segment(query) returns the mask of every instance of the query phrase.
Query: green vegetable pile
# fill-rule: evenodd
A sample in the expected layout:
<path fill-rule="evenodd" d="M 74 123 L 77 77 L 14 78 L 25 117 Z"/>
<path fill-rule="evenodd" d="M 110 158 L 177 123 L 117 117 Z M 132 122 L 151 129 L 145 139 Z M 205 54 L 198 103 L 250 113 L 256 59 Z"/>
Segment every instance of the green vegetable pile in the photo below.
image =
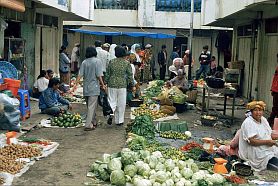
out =
<path fill-rule="evenodd" d="M 190 136 L 189 137 L 186 133 L 182 133 L 174 131 L 164 131 L 166 132 L 161 132 L 159 133 L 160 137 L 165 138 L 172 139 L 176 139 L 187 140 Z"/>
<path fill-rule="evenodd" d="M 82 123 L 82 119 L 80 115 L 78 114 L 72 114 L 66 113 L 64 114 L 63 114 L 58 117 L 53 117 L 51 120 L 51 126 L 65 127 L 66 128 L 70 127 L 74 127 Z"/>
<path fill-rule="evenodd" d="M 155 127 L 153 123 L 152 117 L 148 115 L 142 115 L 140 116 L 136 116 L 133 124 L 131 132 L 138 135 L 142 136 L 148 139 L 153 139 L 155 137 L 155 133 L 156 131 Z"/>
<path fill-rule="evenodd" d="M 192 149 L 188 151 L 187 152 L 187 156 L 195 160 L 198 160 L 200 157 L 204 152 L 204 150 L 198 147 Z"/>
<path fill-rule="evenodd" d="M 162 80 L 157 80 L 149 82 L 149 86 L 145 89 L 145 97 L 150 99 L 151 98 L 156 97 L 162 92 L 162 88 L 164 85 L 164 81 Z"/>

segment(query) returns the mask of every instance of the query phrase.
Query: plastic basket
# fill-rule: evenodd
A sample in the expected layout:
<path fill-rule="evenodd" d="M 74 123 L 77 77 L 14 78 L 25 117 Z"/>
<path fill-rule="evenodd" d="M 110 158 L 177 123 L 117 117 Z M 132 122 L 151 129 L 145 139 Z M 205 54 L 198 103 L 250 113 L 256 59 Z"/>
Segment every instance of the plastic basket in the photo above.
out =
<path fill-rule="evenodd" d="M 7 85 L 7 89 L 11 91 L 14 96 L 17 96 L 18 90 L 20 87 L 21 82 L 22 81 L 13 79 L 5 78 L 4 79 L 4 83 L 8 84 Z"/>

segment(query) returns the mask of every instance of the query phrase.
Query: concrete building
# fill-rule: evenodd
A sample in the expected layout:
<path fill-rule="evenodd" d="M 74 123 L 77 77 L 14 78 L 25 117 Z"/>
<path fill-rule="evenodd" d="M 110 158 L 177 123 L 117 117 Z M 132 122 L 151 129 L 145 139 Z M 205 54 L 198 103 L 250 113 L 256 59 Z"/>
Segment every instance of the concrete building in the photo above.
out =
<path fill-rule="evenodd" d="M 10 62 L 18 68 L 19 76 L 22 81 L 24 88 L 31 88 L 36 78 L 42 69 L 53 69 L 55 73 L 58 73 L 58 65 L 59 49 L 62 44 L 63 38 L 63 21 L 67 20 L 80 21 L 92 20 L 93 0 L 82 0 L 82 5 L 78 5 L 80 4 L 78 0 L 2 0 L 0 3 L 0 18 L 1 22 L 0 37 L 0 52 L 2 59 Z"/>
<path fill-rule="evenodd" d="M 277 0 L 236 0 L 232 1 L 228 0 L 202 0 L 203 10 L 202 14 L 203 20 L 202 24 L 212 26 L 229 27 L 233 28 L 232 57 L 232 61 L 244 60 L 245 64 L 244 73 L 244 77 L 243 96 L 244 96 L 250 99 L 262 100 L 266 102 L 268 110 L 270 110 L 272 106 L 272 98 L 270 90 L 272 79 L 277 63 L 276 56 L 278 52 L 278 4 Z M 215 10 L 212 15 L 211 9 Z"/>
<path fill-rule="evenodd" d="M 65 21 L 64 24 L 69 28 L 76 28 L 87 29 L 92 31 L 115 32 L 150 32 L 172 34 L 177 37 L 174 39 L 155 39 L 143 37 L 115 36 L 100 36 L 68 32 L 69 48 L 72 48 L 74 43 L 79 42 L 84 46 L 92 45 L 96 39 L 106 42 L 120 44 L 124 43 L 129 44 L 139 43 L 144 44 L 150 43 L 154 46 L 153 50 L 156 55 L 163 44 L 166 44 L 168 54 L 172 54 L 173 46 L 179 46 L 181 49 L 180 55 L 184 55 L 184 52 L 187 48 L 190 24 L 190 0 L 118 0 L 96 0 L 95 2 L 93 14 L 94 20 L 89 22 Z M 203 9 L 202 0 L 195 0 L 194 27 L 194 31 L 193 46 L 192 50 L 194 58 L 196 62 L 194 66 L 193 73 L 199 67 L 198 58 L 203 46 L 205 45 L 209 45 L 210 49 L 222 66 L 224 64 L 224 52 L 219 51 L 219 56 L 215 44 L 218 38 L 219 30 L 227 30 L 226 28 L 220 28 L 202 25 L 203 21 L 202 13 Z M 231 41 L 232 35 L 232 31 L 228 31 L 227 36 Z"/>

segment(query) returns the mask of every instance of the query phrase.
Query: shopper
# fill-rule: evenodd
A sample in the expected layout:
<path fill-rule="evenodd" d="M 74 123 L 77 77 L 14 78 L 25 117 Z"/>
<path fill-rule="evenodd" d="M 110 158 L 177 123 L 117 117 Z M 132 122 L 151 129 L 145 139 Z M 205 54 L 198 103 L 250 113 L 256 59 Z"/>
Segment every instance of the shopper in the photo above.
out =
<path fill-rule="evenodd" d="M 80 68 L 80 44 L 78 43 L 76 43 L 72 50 L 71 57 L 71 71 L 76 74 L 77 73 L 79 68 Z"/>
<path fill-rule="evenodd" d="M 97 127 L 96 112 L 97 103 L 98 97 L 100 94 L 100 88 L 104 89 L 105 91 L 106 87 L 104 84 L 103 79 L 102 81 L 103 71 L 101 62 L 97 57 L 97 53 L 96 48 L 92 47 L 88 47 L 86 50 L 86 59 L 82 62 L 79 73 L 74 88 L 75 90 L 82 76 L 84 80 L 83 85 L 83 96 L 84 96 L 86 100 L 87 110 L 87 115 L 86 122 L 84 130 L 89 131 L 93 130 Z"/>
<path fill-rule="evenodd" d="M 35 98 L 39 98 L 39 97 L 43 91 L 47 89 L 48 87 L 49 81 L 47 73 L 45 70 L 42 70 L 40 74 L 34 84 L 33 89 L 33 97 Z"/>
<path fill-rule="evenodd" d="M 61 83 L 66 83 L 64 84 L 70 85 L 70 66 L 71 62 L 66 53 L 66 48 L 65 46 L 61 46 L 59 57 L 59 68 Z"/>
<path fill-rule="evenodd" d="M 116 59 L 112 59 L 109 64 L 108 67 L 105 78 L 108 86 L 108 98 L 109 102 L 114 114 L 115 118 L 115 124 L 118 125 L 123 125 L 124 123 L 124 116 L 126 104 L 126 100 L 127 90 L 128 85 L 132 85 L 133 87 L 133 79 L 132 70 L 130 65 L 125 59 L 126 55 L 126 51 L 123 47 L 119 46 L 118 45 L 115 49 L 115 54 L 117 58 Z M 112 119 L 112 118 L 108 119 L 108 123 L 109 125 Z"/>
<path fill-rule="evenodd" d="M 153 56 L 151 48 L 152 48 L 152 45 L 151 44 L 147 44 L 145 47 L 143 60 L 144 64 L 143 75 L 143 82 L 148 83 L 151 79 L 151 61 Z"/>
<path fill-rule="evenodd" d="M 200 67 L 198 71 L 197 72 L 196 76 L 196 80 L 199 80 L 200 77 L 203 73 L 203 76 L 204 80 L 209 72 L 209 65 L 211 61 L 211 54 L 209 50 L 208 52 L 208 45 L 205 45 L 203 48 L 203 50 L 200 55 L 199 57 Z"/>
<path fill-rule="evenodd" d="M 40 108 L 42 113 L 56 116 L 60 114 L 69 109 L 70 109 L 71 111 L 72 107 L 69 101 L 60 96 L 59 92 L 57 90 L 59 89 L 60 83 L 59 79 L 55 78 L 53 78 L 49 80 L 48 88 L 42 92 L 41 96 L 39 98 L 39 108 Z"/>
<path fill-rule="evenodd" d="M 141 50 L 141 46 L 138 44 L 134 44 L 131 46 L 131 50 L 130 59 L 134 65 L 135 67 L 135 80 L 139 83 L 141 79 L 141 68 L 140 70 L 142 63 L 141 64 L 142 60 L 140 57 Z"/>
<path fill-rule="evenodd" d="M 110 58 L 109 56 L 109 52 L 108 52 L 101 47 L 102 45 L 101 41 L 97 40 L 96 42 L 95 40 L 95 45 L 97 53 L 97 57 L 101 62 L 103 74 L 105 74 Z"/>
<path fill-rule="evenodd" d="M 161 50 L 158 54 L 158 62 L 160 69 L 160 80 L 165 80 L 166 70 L 167 60 L 167 56 L 166 45 L 162 45 Z"/>

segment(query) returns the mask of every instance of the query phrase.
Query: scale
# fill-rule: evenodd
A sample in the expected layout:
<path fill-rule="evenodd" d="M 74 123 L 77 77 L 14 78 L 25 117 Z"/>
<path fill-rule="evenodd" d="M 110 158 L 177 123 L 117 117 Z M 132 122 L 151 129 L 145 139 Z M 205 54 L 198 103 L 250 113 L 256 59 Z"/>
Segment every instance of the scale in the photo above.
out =
<path fill-rule="evenodd" d="M 227 174 L 228 172 L 224 164 L 227 163 L 227 160 L 226 160 L 222 158 L 214 158 L 215 162 L 216 162 L 214 166 L 213 171 L 214 173 L 223 174 Z"/>
<path fill-rule="evenodd" d="M 207 137 L 202 139 L 204 143 L 203 144 L 203 148 L 208 151 L 213 152 L 214 150 L 214 139 L 212 138 Z"/>

